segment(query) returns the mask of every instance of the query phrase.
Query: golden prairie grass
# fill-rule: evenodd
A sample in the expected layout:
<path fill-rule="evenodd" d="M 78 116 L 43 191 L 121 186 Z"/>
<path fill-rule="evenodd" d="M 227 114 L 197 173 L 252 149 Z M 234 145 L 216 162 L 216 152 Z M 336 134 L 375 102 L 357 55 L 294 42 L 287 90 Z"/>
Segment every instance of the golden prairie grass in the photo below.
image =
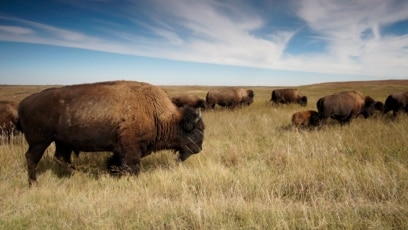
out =
<path fill-rule="evenodd" d="M 370 119 L 357 118 L 348 125 L 341 126 L 334 121 L 319 129 L 305 130 L 294 130 L 290 125 L 290 118 L 293 112 L 315 108 L 315 102 L 321 96 L 344 89 L 361 89 L 365 93 L 383 101 L 388 94 L 394 91 L 407 91 L 408 85 L 387 83 L 369 86 L 359 85 L 325 85 L 303 86 L 299 88 L 310 98 L 306 108 L 297 105 L 271 106 L 268 102 L 273 87 L 255 87 L 255 102 L 250 106 L 235 110 L 221 109 L 202 112 L 206 126 L 203 150 L 182 163 L 176 162 L 172 151 L 163 151 L 150 155 L 142 160 L 141 174 L 137 177 L 127 176 L 117 178 L 109 176 L 104 167 L 105 160 L 111 153 L 82 153 L 72 160 L 79 170 L 71 177 L 52 160 L 54 147 L 50 146 L 39 165 L 38 184 L 29 190 L 24 154 L 28 147 L 22 136 L 15 136 L 11 144 L 2 143 L 0 147 L 0 229 L 7 229 L 329 229 L 407 229 L 408 223 L 408 116 L 402 113 L 395 119 L 378 114 Z M 170 95 L 192 92 L 204 97 L 209 87 L 185 87 L 166 87 Z"/>

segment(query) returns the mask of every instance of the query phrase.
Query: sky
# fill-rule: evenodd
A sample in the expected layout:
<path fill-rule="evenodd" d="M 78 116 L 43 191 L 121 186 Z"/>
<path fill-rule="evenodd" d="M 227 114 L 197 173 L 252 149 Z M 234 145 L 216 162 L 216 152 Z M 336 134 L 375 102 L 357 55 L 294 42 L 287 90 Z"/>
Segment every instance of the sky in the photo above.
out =
<path fill-rule="evenodd" d="M 408 0 L 198 0 L 39 0 L 35 1 L 17 0 L 0 0 L 0 84 L 36 84 L 40 85 L 75 84 L 115 80 L 134 80 L 160 85 L 229 85 L 262 86 L 297 86 L 324 82 L 408 79 Z"/>

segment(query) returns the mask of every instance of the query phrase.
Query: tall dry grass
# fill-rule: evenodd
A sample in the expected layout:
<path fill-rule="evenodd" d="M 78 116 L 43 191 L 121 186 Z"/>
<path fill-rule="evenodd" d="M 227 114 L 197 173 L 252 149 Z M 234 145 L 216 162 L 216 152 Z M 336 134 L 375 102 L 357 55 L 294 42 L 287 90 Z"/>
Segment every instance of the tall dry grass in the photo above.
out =
<path fill-rule="evenodd" d="M 296 105 L 272 106 L 268 103 L 272 87 L 255 87 L 256 99 L 253 105 L 232 111 L 225 109 L 204 112 L 203 117 L 206 127 L 202 152 L 181 163 L 175 162 L 175 155 L 169 151 L 158 152 L 143 159 L 141 173 L 138 177 L 126 177 L 117 178 L 109 176 L 104 168 L 105 160 L 111 153 L 82 153 L 78 158 L 73 156 L 73 162 L 80 169 L 71 177 L 52 161 L 54 146 L 50 146 L 39 165 L 38 185 L 29 190 L 24 154 L 28 146 L 22 136 L 15 136 L 11 144 L 4 143 L 0 145 L 0 228 L 7 229 L 258 229 L 407 229 L 408 223 L 408 115 L 402 114 L 395 119 L 379 115 L 367 120 L 359 118 L 344 126 L 331 122 L 323 128 L 314 130 L 293 130 L 290 125 L 291 114 L 296 111 L 315 108 L 315 102 L 319 97 L 331 92 L 358 87 L 353 85 L 337 86 L 318 85 L 301 87 L 302 92 L 309 96 L 309 104 L 305 109 Z M 383 100 L 391 90 L 408 89 L 406 85 L 376 85 L 371 87 L 362 87 L 365 93 Z M 193 92 L 203 97 L 208 87 L 168 87 L 169 95 Z"/>

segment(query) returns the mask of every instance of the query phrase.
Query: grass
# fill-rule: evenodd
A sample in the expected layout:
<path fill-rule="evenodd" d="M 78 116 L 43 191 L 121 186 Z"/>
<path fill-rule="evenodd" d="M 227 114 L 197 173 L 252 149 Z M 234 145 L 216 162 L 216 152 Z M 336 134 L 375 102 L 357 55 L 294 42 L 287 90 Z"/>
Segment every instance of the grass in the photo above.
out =
<path fill-rule="evenodd" d="M 2 143 L 0 147 L 0 229 L 212 229 L 408 229 L 408 115 L 402 113 L 395 119 L 378 115 L 367 120 L 359 118 L 344 126 L 331 122 L 321 129 L 311 130 L 293 130 L 290 125 L 291 114 L 300 110 L 315 109 L 315 102 L 319 97 L 345 89 L 361 89 L 366 94 L 383 101 L 390 92 L 408 90 L 408 83 L 373 82 L 372 83 L 326 84 L 299 87 L 303 93 L 309 96 L 309 105 L 305 108 L 293 105 L 271 107 L 268 103 L 272 87 L 255 87 L 255 103 L 248 107 L 232 111 L 225 109 L 202 112 L 206 127 L 202 152 L 181 163 L 175 162 L 175 155 L 169 151 L 158 152 L 143 159 L 141 173 L 138 177 L 111 177 L 104 169 L 104 162 L 111 153 L 83 153 L 78 157 L 73 157 L 73 162 L 80 169 L 72 176 L 67 175 L 52 159 L 54 147 L 50 146 L 39 165 L 38 184 L 29 190 L 24 156 L 27 146 L 22 136 L 14 136 L 12 144 Z M 199 86 L 165 87 L 170 95 L 193 92 L 200 96 L 204 96 L 209 87 Z"/>

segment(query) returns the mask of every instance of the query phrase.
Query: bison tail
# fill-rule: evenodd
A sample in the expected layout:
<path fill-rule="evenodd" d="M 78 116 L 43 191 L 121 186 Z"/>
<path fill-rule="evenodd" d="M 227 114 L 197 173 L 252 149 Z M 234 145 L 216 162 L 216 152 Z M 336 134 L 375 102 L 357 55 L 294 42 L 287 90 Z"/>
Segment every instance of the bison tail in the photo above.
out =
<path fill-rule="evenodd" d="M 272 91 L 272 93 L 270 101 L 274 101 L 273 102 L 277 100 L 276 92 L 274 91 Z"/>
<path fill-rule="evenodd" d="M 316 104 L 318 113 L 318 116 L 320 120 L 322 119 L 324 115 L 323 116 L 324 112 L 324 102 L 323 98 L 320 98 L 317 102 Z"/>
<path fill-rule="evenodd" d="M 23 133 L 23 131 L 20 121 L 20 119 L 17 119 L 17 121 L 15 125 L 16 129 L 22 133 Z"/>
<path fill-rule="evenodd" d="M 307 96 L 302 96 L 301 99 L 301 103 L 300 101 L 301 106 L 306 106 L 307 104 Z"/>

